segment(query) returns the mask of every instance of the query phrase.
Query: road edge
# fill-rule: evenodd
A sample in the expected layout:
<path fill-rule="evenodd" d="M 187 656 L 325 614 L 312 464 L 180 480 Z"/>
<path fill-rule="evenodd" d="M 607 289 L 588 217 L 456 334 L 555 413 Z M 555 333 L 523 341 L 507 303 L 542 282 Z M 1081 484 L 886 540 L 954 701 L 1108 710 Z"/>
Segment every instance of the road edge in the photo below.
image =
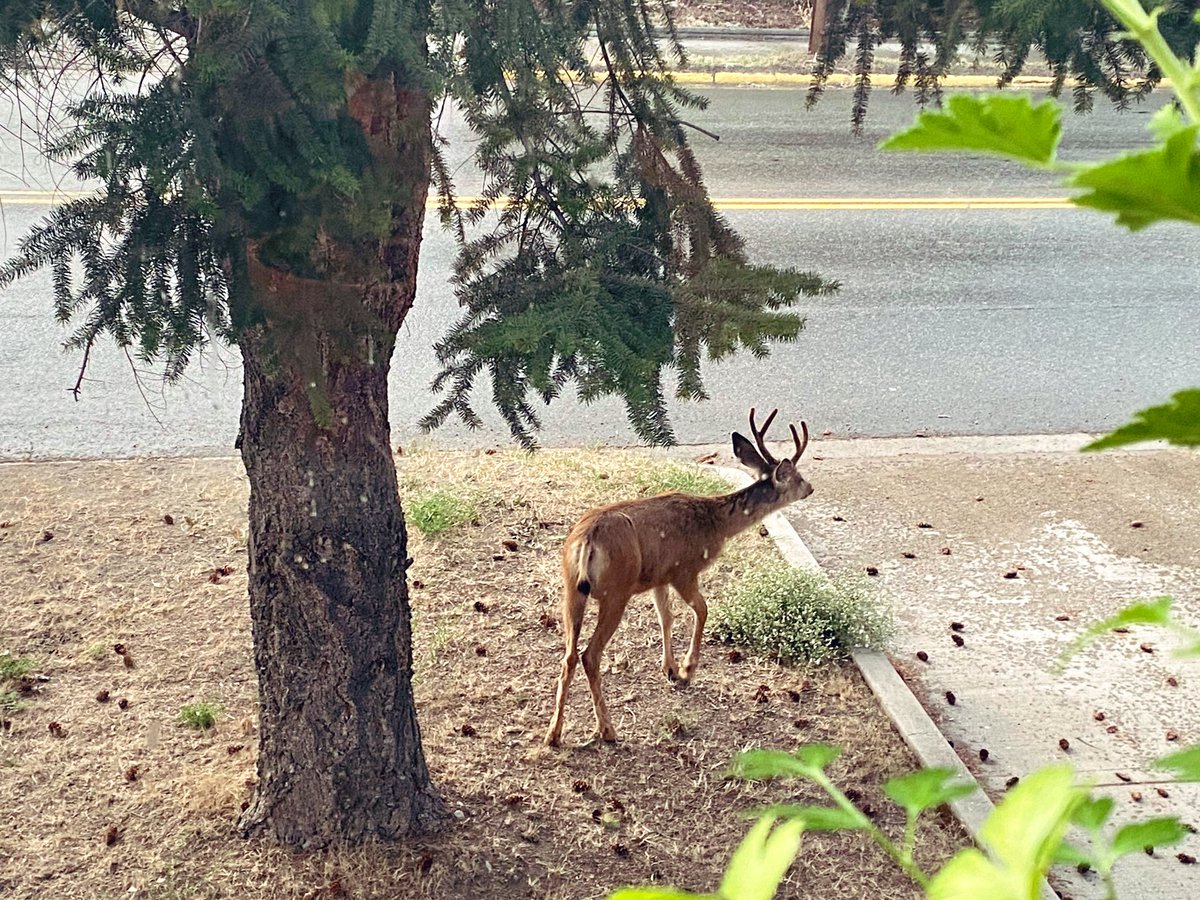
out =
<path fill-rule="evenodd" d="M 982 786 L 949 745 L 948 741 L 907 685 L 900 677 L 886 655 L 877 650 L 853 650 L 851 657 L 886 714 L 903 740 L 924 767 L 950 768 L 962 779 L 974 784 L 977 790 L 970 795 L 950 801 L 949 807 L 976 844 L 980 844 L 979 832 L 984 822 L 995 808 Z M 791 565 L 797 568 L 821 572 L 821 567 L 788 519 L 778 510 L 762 520 L 781 555 Z M 725 480 L 740 487 L 750 484 L 753 478 L 740 470 L 718 465 L 700 466 L 714 470 Z M 1058 900 L 1059 896 L 1043 877 L 1040 886 L 1041 900 Z"/>

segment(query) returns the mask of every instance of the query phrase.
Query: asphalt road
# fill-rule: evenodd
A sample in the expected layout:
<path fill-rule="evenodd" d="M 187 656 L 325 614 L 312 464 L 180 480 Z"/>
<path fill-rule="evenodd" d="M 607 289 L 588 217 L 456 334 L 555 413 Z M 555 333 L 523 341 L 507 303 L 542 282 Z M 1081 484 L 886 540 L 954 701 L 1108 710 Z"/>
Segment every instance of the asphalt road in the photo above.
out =
<path fill-rule="evenodd" d="M 1067 208 L 738 209 L 728 213 L 756 261 L 814 270 L 843 284 L 837 296 L 806 304 L 807 327 L 796 344 L 778 347 L 766 363 L 741 358 L 706 369 L 711 402 L 675 406 L 676 435 L 684 444 L 721 440 L 742 423 L 747 405 L 772 406 L 839 436 L 1103 431 L 1182 386 L 1200 383 L 1200 332 L 1193 264 L 1200 253 L 1200 231 L 1165 225 L 1131 236 L 1098 214 Z M 52 319 L 47 273 L 0 293 L 0 459 L 230 452 L 237 425 L 241 375 L 236 350 L 218 347 L 200 356 L 181 385 L 163 386 L 149 372 L 138 388 L 127 359 L 110 345 L 96 350 L 80 401 L 72 400 L 79 355 L 59 350 L 66 331 Z M 876 92 L 866 134 L 856 138 L 847 131 L 849 93 L 833 89 L 813 114 L 803 111 L 803 91 L 718 88 L 706 92 L 712 106 L 690 118 L 721 137 L 719 142 L 695 136 L 714 198 L 854 198 L 1057 197 L 1065 193 L 1051 177 L 996 160 L 879 154 L 873 149 L 878 139 L 912 119 L 912 101 Z M 458 314 L 447 279 L 454 246 L 434 225 L 427 229 L 418 299 L 400 337 L 393 368 L 392 417 L 395 443 L 482 447 L 504 443 L 508 432 L 494 415 L 474 434 L 453 426 L 423 437 L 414 424 L 436 401 L 427 388 L 436 371 L 431 346 Z M 20 235 L 47 210 L 36 198 L 18 201 L 12 191 L 51 187 L 44 163 L 5 132 L 0 132 L 0 250 L 10 256 Z M 544 412 L 544 444 L 635 443 L 618 402 L 579 407 L 571 398 Z M 1144 143 L 1148 109 L 1122 114 L 1099 108 L 1090 118 L 1069 118 L 1064 157 L 1097 158 Z M 449 113 L 442 126 L 457 152 L 467 135 Z M 470 193 L 477 179 L 463 166 L 460 191 Z"/>

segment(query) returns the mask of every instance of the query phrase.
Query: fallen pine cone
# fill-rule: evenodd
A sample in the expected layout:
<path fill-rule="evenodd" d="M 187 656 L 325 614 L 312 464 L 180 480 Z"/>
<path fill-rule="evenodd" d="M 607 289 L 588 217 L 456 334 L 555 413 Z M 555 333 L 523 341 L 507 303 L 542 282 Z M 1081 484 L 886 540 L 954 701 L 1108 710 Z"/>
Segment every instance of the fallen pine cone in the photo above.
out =
<path fill-rule="evenodd" d="M 951 635 L 952 640 L 955 645 L 960 647 L 964 646 L 965 642 L 962 636 L 956 633 Z"/>
<path fill-rule="evenodd" d="M 921 661 L 927 663 L 929 660 L 929 656 L 925 651 L 921 650 L 916 652 L 916 658 Z"/>
<path fill-rule="evenodd" d="M 1070 750 L 1070 744 L 1067 738 L 1059 738 L 1058 744 L 1061 750 L 1065 752 Z"/>

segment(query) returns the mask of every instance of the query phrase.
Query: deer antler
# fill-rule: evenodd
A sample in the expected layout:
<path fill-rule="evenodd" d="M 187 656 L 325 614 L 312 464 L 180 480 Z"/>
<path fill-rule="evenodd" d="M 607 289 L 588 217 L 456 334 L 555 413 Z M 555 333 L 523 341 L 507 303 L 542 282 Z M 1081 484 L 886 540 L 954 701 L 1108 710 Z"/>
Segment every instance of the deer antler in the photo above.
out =
<path fill-rule="evenodd" d="M 793 423 L 789 426 L 797 449 L 795 454 L 792 456 L 791 461 L 794 465 L 799 460 L 807 446 L 809 439 L 809 434 L 806 422 L 802 420 L 801 427 L 803 434 L 803 440 L 802 442 Z"/>
<path fill-rule="evenodd" d="M 765 461 L 773 466 L 778 464 L 778 460 L 774 458 L 765 445 L 764 437 L 779 410 L 772 410 L 762 428 L 757 428 L 755 421 L 756 409 L 751 407 L 749 417 L 750 429 L 755 439 L 759 451 Z"/>

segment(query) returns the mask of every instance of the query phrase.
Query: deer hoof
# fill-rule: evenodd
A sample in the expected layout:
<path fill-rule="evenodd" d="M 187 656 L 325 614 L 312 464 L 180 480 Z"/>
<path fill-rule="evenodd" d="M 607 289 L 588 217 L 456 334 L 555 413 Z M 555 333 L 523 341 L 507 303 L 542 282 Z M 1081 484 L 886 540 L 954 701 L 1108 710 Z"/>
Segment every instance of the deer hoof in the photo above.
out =
<path fill-rule="evenodd" d="M 663 669 L 668 681 L 673 683 L 679 680 L 680 676 L 676 667 L 664 665 Z"/>
<path fill-rule="evenodd" d="M 606 725 L 600 729 L 600 736 L 603 741 L 610 743 L 616 742 L 617 738 L 617 734 L 614 727 L 610 725 Z"/>
<path fill-rule="evenodd" d="M 560 734 L 554 730 L 550 730 L 544 738 L 544 744 L 549 747 L 556 747 L 560 746 Z"/>

